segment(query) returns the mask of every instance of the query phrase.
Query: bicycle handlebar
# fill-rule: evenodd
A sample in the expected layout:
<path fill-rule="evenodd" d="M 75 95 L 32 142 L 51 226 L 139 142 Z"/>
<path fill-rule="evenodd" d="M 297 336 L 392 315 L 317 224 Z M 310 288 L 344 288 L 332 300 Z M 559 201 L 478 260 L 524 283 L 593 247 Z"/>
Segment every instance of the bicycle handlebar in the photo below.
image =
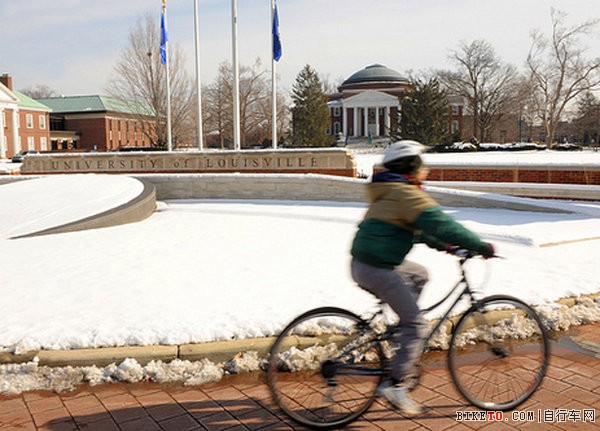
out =
<path fill-rule="evenodd" d="M 480 253 L 470 250 L 463 248 L 457 247 L 447 251 L 448 253 L 458 257 L 462 259 L 467 260 L 477 256 L 481 256 L 481 253 Z M 495 254 L 492 256 L 486 257 L 489 258 L 498 258 L 502 257 Z"/>

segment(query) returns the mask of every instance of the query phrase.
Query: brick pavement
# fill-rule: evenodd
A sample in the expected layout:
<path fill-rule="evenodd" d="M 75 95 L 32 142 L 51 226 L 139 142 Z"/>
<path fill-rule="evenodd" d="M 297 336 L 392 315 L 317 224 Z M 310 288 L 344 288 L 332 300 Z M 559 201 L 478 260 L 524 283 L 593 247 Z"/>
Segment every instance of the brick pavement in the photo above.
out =
<path fill-rule="evenodd" d="M 256 430 L 266 431 L 304 429 L 289 420 L 271 402 L 268 388 L 261 373 L 227 376 L 219 383 L 193 387 L 149 383 L 127 384 L 107 384 L 94 387 L 82 386 L 75 391 L 59 393 L 36 391 L 14 396 L 0 397 L 0 431 L 15 430 L 47 430 L 52 431 L 75 430 L 121 431 L 138 430 L 190 431 L 195 430 L 221 431 Z M 535 416 L 533 421 L 513 420 L 513 412 L 504 413 L 504 421 L 458 422 L 455 413 L 476 410 L 465 402 L 454 388 L 445 365 L 445 355 L 435 352 L 427 355 L 422 384 L 414 392 L 415 398 L 429 409 L 422 417 L 406 419 L 383 401 L 377 401 L 361 419 L 345 428 L 349 430 L 415 430 L 420 429 L 457 431 L 478 429 L 489 430 L 511 429 L 526 430 L 581 430 L 600 429 L 600 418 L 595 419 L 600 407 L 600 353 L 577 351 L 575 344 L 567 345 L 560 343 L 553 345 L 551 361 L 547 376 L 539 390 L 519 408 L 518 414 Z M 600 323 L 573 328 L 569 333 L 576 342 L 592 350 L 596 343 L 600 344 Z M 583 420 L 584 411 L 593 412 L 595 421 Z"/>

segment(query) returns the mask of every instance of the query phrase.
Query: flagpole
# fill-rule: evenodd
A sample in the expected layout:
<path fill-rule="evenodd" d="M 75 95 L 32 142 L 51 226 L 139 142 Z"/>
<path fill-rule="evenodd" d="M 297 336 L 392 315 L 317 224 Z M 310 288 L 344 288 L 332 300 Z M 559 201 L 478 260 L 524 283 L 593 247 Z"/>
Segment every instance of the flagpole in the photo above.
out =
<path fill-rule="evenodd" d="M 274 48 L 275 44 L 275 0 L 271 0 L 271 22 L 273 27 L 272 30 L 272 50 L 271 48 L 272 56 L 272 113 L 272 148 L 275 149 L 277 148 L 277 118 L 276 95 L 276 67 L 275 52 Z"/>
<path fill-rule="evenodd" d="M 163 27 L 162 31 L 164 48 L 165 52 L 164 62 L 166 69 L 166 79 L 167 101 L 167 148 L 169 152 L 173 150 L 172 142 L 171 127 L 171 97 L 170 82 L 169 61 L 168 48 L 167 15 L 167 11 L 166 4 L 167 0 L 163 0 L 162 12 L 163 14 L 163 21 L 162 23 Z"/>
<path fill-rule="evenodd" d="M 201 152 L 203 149 L 203 138 L 202 115 L 201 85 L 200 72 L 200 43 L 199 30 L 198 7 L 198 0 L 194 0 L 194 10 L 195 46 L 196 68 L 197 103 L 197 135 L 198 148 Z"/>
<path fill-rule="evenodd" d="M 241 149 L 240 140 L 240 113 L 239 78 L 238 50 L 237 35 L 237 0 L 232 0 L 232 56 L 233 78 L 233 129 L 234 149 L 239 151 Z"/>

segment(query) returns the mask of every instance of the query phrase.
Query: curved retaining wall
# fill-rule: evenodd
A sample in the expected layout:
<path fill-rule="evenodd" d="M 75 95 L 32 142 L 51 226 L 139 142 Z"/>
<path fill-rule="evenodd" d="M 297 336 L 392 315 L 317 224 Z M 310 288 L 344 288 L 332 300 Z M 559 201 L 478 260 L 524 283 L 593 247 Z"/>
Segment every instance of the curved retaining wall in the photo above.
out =
<path fill-rule="evenodd" d="M 156 199 L 160 200 L 175 199 L 275 199 L 288 200 L 366 202 L 365 187 L 368 180 L 315 174 L 289 174 L 285 175 L 253 174 L 141 174 L 134 177 L 154 186 Z M 483 183 L 448 183 L 427 182 L 427 192 L 443 206 L 468 207 L 499 208 L 528 211 L 561 212 L 571 212 L 555 205 L 530 199 L 502 196 L 506 193 L 503 185 L 492 185 L 485 190 L 476 188 Z M 583 186 L 515 184 L 508 184 L 506 190 L 515 188 L 519 196 L 532 196 L 536 190 L 543 191 L 545 198 L 600 200 L 600 186 Z M 0 176 L 0 185 L 9 182 L 38 178 L 40 176 Z M 460 193 L 452 189 L 461 189 Z"/>
<path fill-rule="evenodd" d="M 128 202 L 104 212 L 97 214 L 72 222 L 31 233 L 14 237 L 11 239 L 23 238 L 49 234 L 62 233 L 113 226 L 137 222 L 145 219 L 154 213 L 156 209 L 156 191 L 153 184 L 142 180 L 143 186 L 142 192 L 135 198 Z"/>

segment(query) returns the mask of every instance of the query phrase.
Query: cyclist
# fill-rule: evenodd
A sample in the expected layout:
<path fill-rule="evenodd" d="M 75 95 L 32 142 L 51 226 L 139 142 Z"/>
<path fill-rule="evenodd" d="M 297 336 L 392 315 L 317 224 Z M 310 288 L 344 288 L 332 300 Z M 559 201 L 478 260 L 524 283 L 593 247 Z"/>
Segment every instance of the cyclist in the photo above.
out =
<path fill-rule="evenodd" d="M 389 145 L 384 154 L 383 165 L 386 170 L 373 175 L 372 180 L 368 185 L 369 208 L 355 235 L 351 251 L 352 257 L 351 268 L 352 276 L 359 286 L 389 305 L 400 318 L 401 334 L 397 341 L 400 345 L 391 362 L 391 379 L 384 382 L 377 388 L 377 394 L 385 398 L 407 416 L 422 414 L 423 408 L 410 398 L 407 381 L 416 374 L 416 363 L 423 349 L 424 337 L 427 332 L 427 324 L 417 304 L 419 293 L 428 280 L 427 270 L 419 264 L 404 259 L 415 242 L 422 242 L 441 251 L 450 251 L 457 246 L 477 252 L 486 257 L 494 256 L 494 248 L 441 210 L 440 206 L 421 189 L 421 184 L 426 178 L 428 171 L 423 165 L 421 155 L 425 147 L 416 141 L 402 140 Z"/>

